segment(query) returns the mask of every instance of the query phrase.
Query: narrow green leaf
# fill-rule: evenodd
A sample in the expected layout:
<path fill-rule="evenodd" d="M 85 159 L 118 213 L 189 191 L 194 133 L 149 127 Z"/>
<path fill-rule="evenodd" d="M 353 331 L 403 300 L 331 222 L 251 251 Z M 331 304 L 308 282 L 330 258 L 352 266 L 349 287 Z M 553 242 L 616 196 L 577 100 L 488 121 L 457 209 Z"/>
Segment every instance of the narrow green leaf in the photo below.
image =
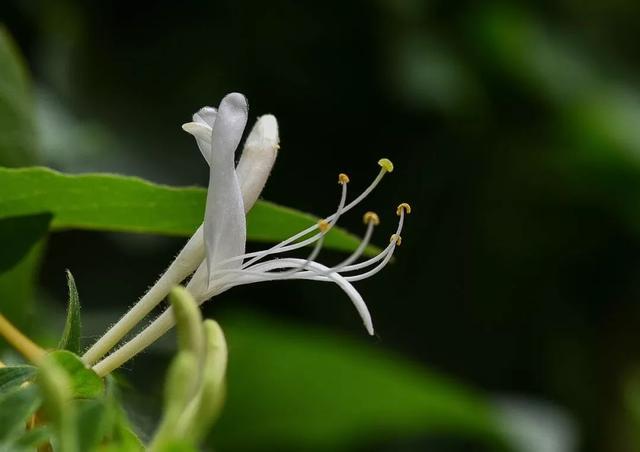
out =
<path fill-rule="evenodd" d="M 178 188 L 154 184 L 138 178 L 106 174 L 66 175 L 43 167 L 15 169 L 0 168 L 0 218 L 46 212 L 54 214 L 52 225 L 53 230 L 80 229 L 133 232 L 185 236 L 191 235 L 202 221 L 206 196 L 205 189 L 190 187 Z M 317 217 L 264 201 L 258 201 L 248 216 L 248 239 L 265 242 L 280 241 L 318 221 Z M 340 228 L 334 228 L 326 235 L 325 244 L 327 248 L 346 251 L 353 250 L 358 246 L 360 239 Z M 377 252 L 375 247 L 369 247 L 369 254 Z"/>
<path fill-rule="evenodd" d="M 22 166 L 34 164 L 36 159 L 36 149 L 35 116 L 27 72 L 24 62 L 14 42 L 6 28 L 0 25 L 0 166 Z"/>
<path fill-rule="evenodd" d="M 11 390 L 34 377 L 36 373 L 36 368 L 28 365 L 20 365 L 18 366 L 0 367 L 0 395 Z"/>
<path fill-rule="evenodd" d="M 50 213 L 42 213 L 38 214 L 28 215 L 14 217 L 0 218 L 0 249 L 2 249 L 2 253 L 0 253 L 0 273 L 7 271 L 16 265 L 48 231 L 52 216 Z"/>
<path fill-rule="evenodd" d="M 62 337 L 58 345 L 58 349 L 64 349 L 76 354 L 80 353 L 81 322 L 80 313 L 80 306 L 79 297 L 74 279 L 70 271 L 66 270 L 69 296 L 66 321 Z"/>
<path fill-rule="evenodd" d="M 32 386 L 24 388 L 17 388 L 0 396 L 0 443 L 8 441 L 25 430 L 27 420 L 35 411 L 39 403 L 37 393 Z"/>
<path fill-rule="evenodd" d="M 482 442 L 496 450 L 502 439 L 492 405 L 473 390 L 398 357 L 382 351 L 379 343 L 364 344 L 304 327 L 293 327 L 244 314 L 230 319 L 221 319 L 231 352 L 227 401 L 221 417 L 213 430 L 211 445 L 220 450 L 337 450 L 366 447 L 392 437 L 432 434 L 439 435 L 449 434 Z"/>
<path fill-rule="evenodd" d="M 76 398 L 94 398 L 98 397 L 104 393 L 104 384 L 101 378 L 92 370 L 86 367 L 79 357 L 72 353 L 65 350 L 57 350 L 48 355 L 67 372 L 72 381 L 73 396 Z"/>

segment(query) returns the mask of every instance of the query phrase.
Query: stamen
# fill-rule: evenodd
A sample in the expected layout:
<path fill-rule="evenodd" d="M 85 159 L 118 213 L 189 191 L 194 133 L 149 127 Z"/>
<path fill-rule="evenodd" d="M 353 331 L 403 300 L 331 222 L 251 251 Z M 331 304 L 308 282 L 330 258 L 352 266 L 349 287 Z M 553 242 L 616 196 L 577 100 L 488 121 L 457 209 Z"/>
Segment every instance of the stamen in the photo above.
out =
<path fill-rule="evenodd" d="M 387 158 L 383 158 L 378 161 L 378 164 L 387 172 L 393 172 L 394 168 L 394 167 L 393 163 Z"/>
<path fill-rule="evenodd" d="M 318 221 L 318 229 L 319 229 L 321 233 L 325 233 L 329 230 L 330 226 L 329 222 L 323 219 Z"/>
<path fill-rule="evenodd" d="M 332 225 L 325 220 L 318 220 L 318 227 L 321 232 L 321 237 L 316 243 L 312 251 L 307 258 L 304 263 L 285 272 L 276 273 L 276 277 L 280 279 L 285 279 L 291 275 L 299 271 L 304 270 L 307 265 L 311 262 L 315 260 L 321 251 L 326 233 L 331 229 Z"/>
<path fill-rule="evenodd" d="M 397 229 L 395 233 L 391 235 L 390 242 L 386 248 L 376 256 L 366 261 L 357 264 L 345 266 L 337 270 L 341 273 L 349 272 L 366 268 L 382 260 L 382 262 L 372 269 L 364 273 L 356 275 L 346 276 L 344 277 L 349 281 L 356 281 L 365 279 L 375 274 L 385 267 L 390 260 L 396 247 L 400 245 L 401 241 L 400 233 L 402 231 L 405 215 L 402 209 Z M 310 276 L 310 272 L 302 272 L 301 275 Z M 325 275 L 317 275 L 316 277 L 322 280 Z"/>
<path fill-rule="evenodd" d="M 378 215 L 374 212 L 369 211 L 364 214 L 363 219 L 364 224 L 371 224 L 371 223 L 375 226 L 379 225 L 380 221 Z"/>
<path fill-rule="evenodd" d="M 405 216 L 405 210 L 410 211 L 410 207 L 406 210 L 403 205 L 410 206 L 403 202 L 398 209 L 400 218 L 398 224 L 398 228 L 395 234 L 391 235 L 390 243 L 387 253 L 382 261 L 374 268 L 362 274 L 345 277 L 348 281 L 359 281 L 370 277 L 374 275 L 385 267 L 391 258 L 396 247 L 401 244 L 401 234 Z"/>
<path fill-rule="evenodd" d="M 368 245 L 370 241 L 374 229 L 380 222 L 378 215 L 373 212 L 366 212 L 363 219 L 368 228 L 363 239 L 357 248 L 349 257 L 339 264 L 329 269 L 323 276 L 326 276 L 330 273 L 339 273 L 344 268 L 359 259 Z"/>
<path fill-rule="evenodd" d="M 303 241 L 288 245 L 304 237 L 318 228 L 318 224 L 314 224 L 306 229 L 265 250 L 256 252 L 248 253 L 235 257 L 224 262 L 220 262 L 220 265 L 227 264 L 231 262 L 248 258 L 253 258 L 242 266 L 245 268 L 268 255 L 286 252 L 301 248 L 319 239 L 319 235 L 317 234 Z M 386 173 L 389 172 L 384 166 L 369 186 L 357 197 L 343 208 L 341 213 L 343 214 L 347 212 L 357 205 L 371 193 L 380 182 Z M 393 171 L 393 164 L 387 159 L 381 159 L 386 167 L 390 167 Z M 329 221 L 333 220 L 337 212 L 325 219 Z M 379 162 L 381 167 L 383 164 Z"/>
<path fill-rule="evenodd" d="M 345 266 L 345 267 L 340 269 L 340 273 L 349 272 L 359 270 L 370 266 L 376 263 L 385 257 L 389 253 L 393 252 L 394 248 L 397 244 L 394 237 L 399 237 L 403 227 L 404 219 L 404 212 L 400 217 L 396 231 L 391 237 L 390 243 L 385 249 L 372 258 L 357 264 Z"/>
<path fill-rule="evenodd" d="M 400 216 L 401 214 L 401 212 L 403 212 L 410 215 L 412 210 L 411 207 L 408 203 L 404 202 L 400 204 L 399 204 L 396 211 L 397 215 Z"/>

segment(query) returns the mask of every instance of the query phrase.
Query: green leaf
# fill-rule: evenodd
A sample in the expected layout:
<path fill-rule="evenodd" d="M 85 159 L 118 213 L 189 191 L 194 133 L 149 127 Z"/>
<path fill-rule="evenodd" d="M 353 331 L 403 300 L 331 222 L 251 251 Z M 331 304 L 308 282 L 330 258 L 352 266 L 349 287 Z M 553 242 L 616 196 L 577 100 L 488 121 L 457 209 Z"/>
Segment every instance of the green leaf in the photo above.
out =
<path fill-rule="evenodd" d="M 108 414 L 108 419 L 107 444 L 103 445 L 100 450 L 103 452 L 109 451 L 120 452 L 141 452 L 145 450 L 144 444 L 132 430 L 129 422 L 120 402 L 121 393 L 115 378 L 110 374 L 105 378 L 106 394 L 105 399 L 107 404 Z"/>
<path fill-rule="evenodd" d="M 43 248 L 44 238 L 32 247 L 17 265 L 11 269 L 0 274 L 0 311 L 15 324 L 14 325 L 29 335 L 33 332 L 37 332 L 37 323 L 28 320 L 32 310 L 35 299 L 35 283 L 41 260 Z M 5 343 L 0 343 L 0 348 L 4 347 Z"/>
<path fill-rule="evenodd" d="M 149 233 L 184 236 L 190 236 L 202 221 L 206 196 L 205 189 L 191 187 L 178 188 L 155 184 L 137 178 L 106 174 L 66 175 L 44 167 L 16 169 L 0 168 L 0 218 L 49 212 L 54 215 L 52 226 L 53 230 L 80 229 Z M 265 242 L 280 241 L 318 221 L 317 217 L 264 201 L 258 201 L 248 216 L 248 239 Z M 360 242 L 359 238 L 339 228 L 333 228 L 325 239 L 325 247 L 346 251 L 354 250 Z M 375 253 L 377 249 L 370 246 L 368 253 Z"/>
<path fill-rule="evenodd" d="M 33 386 L 23 388 L 17 388 L 0 396 L 0 443 L 8 441 L 25 430 L 27 420 L 35 411 L 39 403 L 36 391 Z"/>
<path fill-rule="evenodd" d="M 103 400 L 95 399 L 83 400 L 78 401 L 78 407 L 76 420 L 77 422 L 77 429 L 79 437 L 79 450 L 84 451 L 93 451 L 104 438 L 108 427 L 108 422 L 107 409 Z"/>
<path fill-rule="evenodd" d="M 4 218 L 0 218 L 0 249 L 2 249 L 0 256 L 0 273 L 7 271 L 16 265 L 48 231 L 52 216 L 49 212 L 38 214 Z"/>
<path fill-rule="evenodd" d="M 86 367 L 79 357 L 69 351 L 63 350 L 58 350 L 48 354 L 55 362 L 65 369 L 72 381 L 73 396 L 77 398 L 94 398 L 98 397 L 104 393 L 104 384 L 101 378 L 92 370 Z"/>
<path fill-rule="evenodd" d="M 377 341 L 367 345 L 303 327 L 293 327 L 245 315 L 221 320 L 231 350 L 228 377 L 228 398 L 219 423 L 214 427 L 211 443 L 218 450 L 339 450 L 372 444 L 390 437 L 430 434 L 449 434 L 485 442 L 496 450 L 502 439 L 492 407 L 482 396 L 470 389 L 396 356 L 384 352 Z"/>
<path fill-rule="evenodd" d="M 0 368 L 0 395 L 11 390 L 34 377 L 36 373 L 36 368 L 28 365 L 20 365 L 16 366 L 4 367 Z"/>
<path fill-rule="evenodd" d="M 34 164 L 36 159 L 36 147 L 35 116 L 27 72 L 24 64 L 16 45 L 5 27 L 0 26 L 0 166 L 22 166 Z"/>
<path fill-rule="evenodd" d="M 67 279 L 69 294 L 67 316 L 62 337 L 58 345 L 58 348 L 70 351 L 76 354 L 80 353 L 81 322 L 80 315 L 80 305 L 79 298 L 74 278 L 69 270 L 67 270 Z"/>

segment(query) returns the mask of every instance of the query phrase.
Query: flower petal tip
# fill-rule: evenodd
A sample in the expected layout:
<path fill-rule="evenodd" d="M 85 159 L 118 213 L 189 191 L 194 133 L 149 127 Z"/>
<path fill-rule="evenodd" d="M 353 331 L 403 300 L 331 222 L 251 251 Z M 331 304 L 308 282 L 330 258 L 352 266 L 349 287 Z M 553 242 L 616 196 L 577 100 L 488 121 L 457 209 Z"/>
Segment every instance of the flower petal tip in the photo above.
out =
<path fill-rule="evenodd" d="M 258 118 L 252 130 L 247 139 L 246 147 L 261 151 L 277 151 L 279 148 L 279 135 L 278 124 L 275 116 L 268 114 Z"/>
<path fill-rule="evenodd" d="M 208 142 L 212 141 L 211 140 L 211 127 L 205 124 L 198 122 L 190 122 L 182 125 L 182 129 L 186 132 L 190 134 L 199 139 L 202 139 Z"/>
<path fill-rule="evenodd" d="M 220 104 L 219 111 L 225 108 L 231 108 L 235 110 L 239 110 L 246 114 L 249 107 L 247 98 L 243 94 L 234 92 L 226 95 L 222 100 Z"/>

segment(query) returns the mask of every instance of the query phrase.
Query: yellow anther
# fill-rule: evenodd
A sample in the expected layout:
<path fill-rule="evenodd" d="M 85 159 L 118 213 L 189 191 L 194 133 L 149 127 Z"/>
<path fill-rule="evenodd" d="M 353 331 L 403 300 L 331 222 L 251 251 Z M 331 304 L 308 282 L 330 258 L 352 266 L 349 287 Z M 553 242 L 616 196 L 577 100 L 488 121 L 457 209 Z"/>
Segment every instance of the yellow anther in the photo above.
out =
<path fill-rule="evenodd" d="M 378 161 L 378 163 L 385 171 L 389 173 L 393 171 L 394 167 L 393 163 L 388 159 L 387 158 L 383 158 Z"/>
<path fill-rule="evenodd" d="M 343 173 L 340 173 L 338 177 L 338 183 L 341 184 L 346 184 L 350 182 L 350 180 L 347 174 Z"/>
<path fill-rule="evenodd" d="M 320 231 L 324 233 L 325 232 L 329 230 L 330 226 L 329 222 L 323 219 L 323 220 L 318 221 L 318 227 Z"/>
<path fill-rule="evenodd" d="M 377 214 L 374 212 L 369 211 L 364 214 L 363 218 L 363 222 L 366 224 L 370 224 L 370 223 L 376 226 L 380 224 L 380 220 Z"/>
<path fill-rule="evenodd" d="M 404 210 L 404 213 L 408 215 L 409 214 L 411 213 L 411 206 L 407 203 L 402 203 L 397 207 L 397 211 L 396 212 L 399 217 L 402 213 Z"/>
<path fill-rule="evenodd" d="M 395 242 L 396 245 L 399 246 L 401 245 L 402 239 L 400 235 L 396 234 L 392 234 L 390 240 L 390 242 Z"/>

